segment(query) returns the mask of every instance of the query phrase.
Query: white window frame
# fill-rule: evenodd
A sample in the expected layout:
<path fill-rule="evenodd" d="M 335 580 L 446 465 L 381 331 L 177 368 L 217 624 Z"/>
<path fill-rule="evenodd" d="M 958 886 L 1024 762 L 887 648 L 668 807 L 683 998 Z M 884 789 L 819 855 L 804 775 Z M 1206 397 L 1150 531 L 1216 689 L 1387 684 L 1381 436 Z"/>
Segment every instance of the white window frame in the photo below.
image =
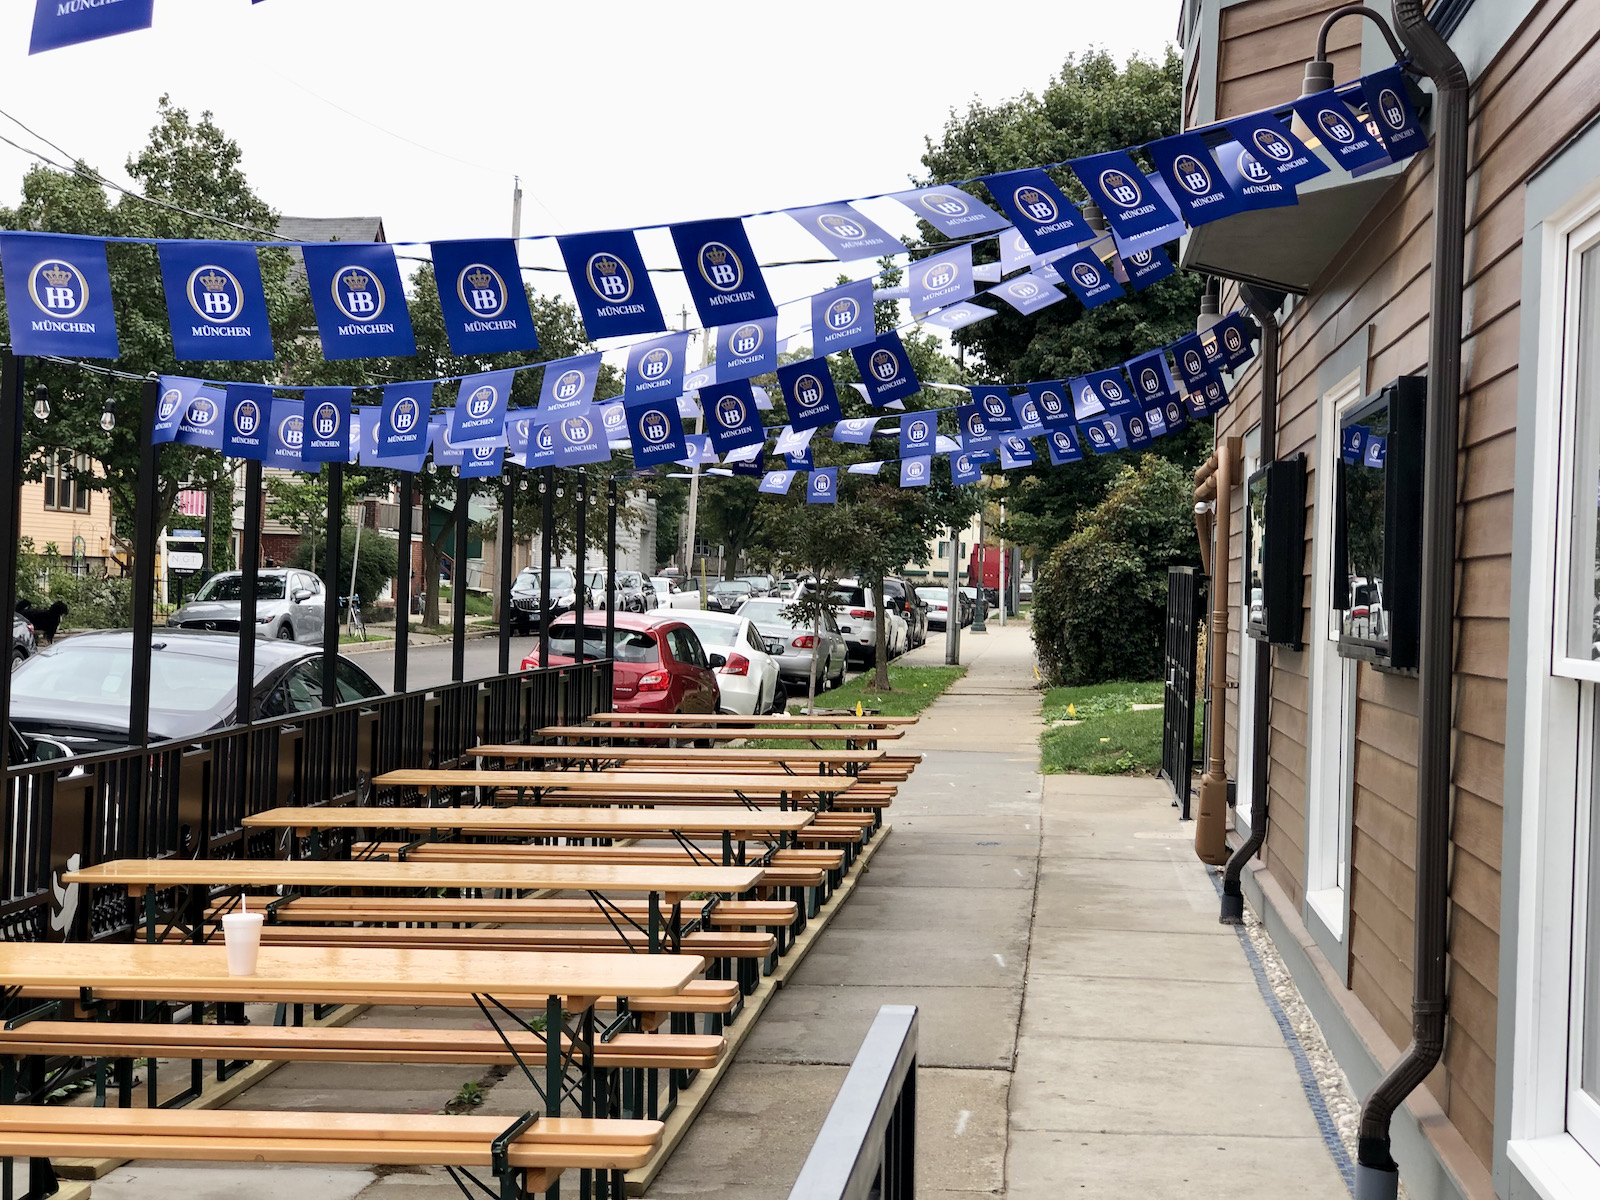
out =
<path fill-rule="evenodd" d="M 1250 506 L 1249 479 L 1261 466 L 1261 429 L 1258 423 L 1244 434 L 1239 488 L 1241 497 L 1240 544 L 1241 575 L 1240 601 L 1231 619 L 1236 625 L 1238 639 L 1236 703 L 1235 829 L 1243 836 L 1248 836 L 1253 816 L 1253 803 L 1256 717 L 1255 672 L 1259 654 L 1271 652 L 1250 634 L 1248 624 L 1250 604 L 1250 564 L 1244 552 L 1249 540 Z"/>
<path fill-rule="evenodd" d="M 1600 663 L 1571 658 L 1566 652 L 1570 538 L 1573 417 L 1571 313 L 1575 312 L 1577 256 L 1600 242 L 1600 186 L 1546 219 L 1538 244 L 1531 235 L 1523 245 L 1540 256 L 1540 324 L 1534 428 L 1518 434 L 1531 439 L 1533 467 L 1529 477 L 1530 549 L 1527 575 L 1530 621 L 1525 655 L 1526 699 L 1523 709 L 1522 819 L 1518 903 L 1518 955 L 1514 994 L 1515 1037 L 1508 1156 L 1545 1200 L 1577 1200 L 1600 1194 L 1600 1145 L 1583 1126 L 1587 1114 L 1573 1104 L 1572 1068 L 1582 1046 L 1575 1044 L 1582 926 L 1580 815 L 1595 808 L 1593 793 L 1595 701 Z M 1576 1116 L 1580 1135 L 1575 1137 L 1570 1120 Z"/>

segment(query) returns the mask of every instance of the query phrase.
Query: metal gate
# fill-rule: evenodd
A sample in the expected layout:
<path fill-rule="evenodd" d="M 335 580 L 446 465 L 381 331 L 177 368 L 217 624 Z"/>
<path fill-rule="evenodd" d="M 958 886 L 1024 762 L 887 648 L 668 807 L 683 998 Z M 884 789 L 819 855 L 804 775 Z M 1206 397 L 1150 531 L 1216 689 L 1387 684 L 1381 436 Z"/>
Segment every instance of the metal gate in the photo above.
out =
<path fill-rule="evenodd" d="M 1161 775 L 1171 783 L 1181 819 L 1190 819 L 1191 779 L 1195 759 L 1194 734 L 1197 654 L 1204 576 L 1192 567 L 1170 567 L 1169 572 L 1169 590 L 1166 629 L 1164 719 Z"/>

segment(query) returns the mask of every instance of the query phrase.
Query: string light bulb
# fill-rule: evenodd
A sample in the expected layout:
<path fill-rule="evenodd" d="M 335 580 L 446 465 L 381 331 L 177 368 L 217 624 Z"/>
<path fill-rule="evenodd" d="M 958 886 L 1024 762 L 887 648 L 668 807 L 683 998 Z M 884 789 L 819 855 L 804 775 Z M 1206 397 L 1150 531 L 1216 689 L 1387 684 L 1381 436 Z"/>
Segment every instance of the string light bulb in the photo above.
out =
<path fill-rule="evenodd" d="M 108 396 L 104 404 L 100 420 L 100 425 L 103 431 L 109 434 L 115 429 L 115 402 L 113 398 Z"/>
<path fill-rule="evenodd" d="M 40 422 L 48 420 L 51 411 L 47 387 L 43 384 L 39 384 L 35 391 L 34 415 Z"/>

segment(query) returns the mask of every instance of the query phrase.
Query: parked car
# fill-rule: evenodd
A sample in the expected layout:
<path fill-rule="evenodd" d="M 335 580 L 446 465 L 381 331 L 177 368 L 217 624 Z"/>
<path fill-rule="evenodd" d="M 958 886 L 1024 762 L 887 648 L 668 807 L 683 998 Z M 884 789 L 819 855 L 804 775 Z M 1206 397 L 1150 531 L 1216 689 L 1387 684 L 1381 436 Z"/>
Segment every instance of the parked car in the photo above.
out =
<path fill-rule="evenodd" d="M 662 713 L 715 713 L 721 701 L 715 669 L 726 664 L 723 654 L 707 654 L 695 632 L 673 612 L 650 614 L 618 613 L 614 620 L 612 705 L 616 711 Z M 575 615 L 569 613 L 552 621 L 549 630 L 549 665 L 556 666 L 597 659 L 604 656 L 604 628 L 585 629 L 582 648 L 578 647 Z M 522 660 L 524 671 L 542 666 L 537 648 Z"/>
<path fill-rule="evenodd" d="M 38 652 L 38 647 L 33 626 L 19 614 L 14 614 L 13 625 L 13 642 L 12 669 Z"/>
<path fill-rule="evenodd" d="M 850 654 L 866 663 L 874 663 L 876 658 L 876 595 L 873 590 L 862 585 L 856 579 L 841 579 L 835 584 L 833 612 Z M 890 660 L 906 651 L 908 638 L 908 627 L 904 618 L 892 606 L 885 604 L 885 647 Z"/>
<path fill-rule="evenodd" d="M 654 584 L 639 571 L 619 570 L 617 574 L 616 589 L 619 612 L 645 613 L 657 607 Z M 588 574 L 587 581 L 593 606 L 604 609 L 606 605 L 606 589 L 607 571 L 599 570 Z"/>
<path fill-rule="evenodd" d="M 507 612 L 514 633 L 525 636 L 536 631 L 540 627 L 541 575 L 539 568 L 529 567 L 519 572 L 511 587 Z M 550 574 L 552 621 L 564 614 L 572 612 L 576 604 L 577 582 L 575 573 L 569 568 L 552 568 Z"/>
<path fill-rule="evenodd" d="M 963 620 L 964 625 L 970 624 L 975 618 L 979 596 L 977 587 L 963 586 L 957 589 L 966 604 L 966 608 Z M 989 607 L 986 611 L 986 618 L 993 610 Z"/>
<path fill-rule="evenodd" d="M 883 584 L 886 602 L 895 606 L 906 622 L 908 628 L 907 649 L 913 649 L 924 645 L 927 640 L 929 621 L 928 608 L 917 595 L 915 588 L 906 580 L 893 576 L 884 578 Z"/>
<path fill-rule="evenodd" d="M 753 597 L 764 597 L 774 594 L 775 582 L 771 576 L 765 575 L 747 575 L 737 577 L 751 584 Z"/>
<path fill-rule="evenodd" d="M 1033 582 L 1029 577 L 1019 581 L 1017 594 L 1019 603 L 1030 603 L 1033 599 Z"/>
<path fill-rule="evenodd" d="M 44 650 L 17 667 L 12 678 L 11 720 L 23 737 L 49 736 L 84 754 L 127 746 L 133 634 L 125 630 L 76 635 Z M 238 637 L 190 630 L 157 629 L 152 636 L 150 729 L 152 740 L 195 739 L 237 723 Z M 251 701 L 254 717 L 264 720 L 323 708 L 321 649 L 275 641 L 256 647 Z M 381 697 L 385 691 L 350 658 L 340 656 L 336 665 L 337 704 Z"/>
<path fill-rule="evenodd" d="M 819 629 L 815 634 L 809 625 L 792 621 L 784 612 L 791 602 L 780 598 L 754 598 L 742 605 L 737 615 L 752 623 L 771 654 L 777 658 L 780 675 L 791 692 L 803 695 L 808 691 L 814 645 L 821 639 L 816 651 L 818 663 L 818 691 L 844 684 L 847 664 L 847 651 L 844 640 L 831 613 L 825 612 Z"/>
<path fill-rule="evenodd" d="M 945 631 L 947 627 L 950 601 L 948 589 L 939 587 L 925 587 L 916 588 L 917 595 L 927 606 L 929 611 L 928 622 L 930 629 L 939 632 Z M 970 624 L 972 617 L 972 606 L 970 600 L 958 591 L 958 620 L 960 627 Z"/>
<path fill-rule="evenodd" d="M 739 715 L 761 715 L 781 711 L 786 707 L 787 689 L 783 682 L 777 657 L 768 650 L 766 641 L 752 623 L 743 616 L 696 611 L 676 615 L 696 632 L 706 652 L 723 655 L 726 662 L 716 669 L 721 698 L 719 711 Z"/>
<path fill-rule="evenodd" d="M 256 587 L 256 633 L 262 638 L 318 645 L 322 643 L 327 599 L 322 580 L 312 572 L 293 568 L 262 568 L 258 573 Z M 225 571 L 210 577 L 191 600 L 168 617 L 168 627 L 209 632 L 238 632 L 244 579 L 240 571 Z"/>
<path fill-rule="evenodd" d="M 708 609 L 732 614 L 746 601 L 755 595 L 752 585 L 744 580 L 720 580 L 711 586 L 706 605 Z"/>

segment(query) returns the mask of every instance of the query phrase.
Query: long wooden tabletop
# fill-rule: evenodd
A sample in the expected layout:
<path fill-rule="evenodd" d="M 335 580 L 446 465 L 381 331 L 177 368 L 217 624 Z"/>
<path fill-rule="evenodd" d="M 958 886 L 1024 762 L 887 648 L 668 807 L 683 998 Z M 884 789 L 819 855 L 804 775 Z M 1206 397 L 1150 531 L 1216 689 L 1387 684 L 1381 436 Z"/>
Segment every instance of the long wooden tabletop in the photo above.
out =
<path fill-rule="evenodd" d="M 605 712 L 590 715 L 589 721 L 625 724 L 681 725 L 703 725 L 707 724 L 766 728 L 809 724 L 836 727 L 853 726 L 882 728 L 915 724 L 921 719 L 915 716 L 847 715 L 808 715 L 801 713 L 786 715 L 766 715 L 680 714 Z"/>
<path fill-rule="evenodd" d="M 130 893 L 182 885 L 309 888 L 486 888 L 612 892 L 638 894 L 660 893 L 671 904 L 696 891 L 738 893 L 756 886 L 763 875 L 760 867 L 716 866 L 616 866 L 592 864 L 403 861 L 391 859 L 338 860 L 190 859 L 119 859 L 63 874 L 64 883 L 125 886 Z"/>
<path fill-rule="evenodd" d="M 784 767 L 865 766 L 882 760 L 887 752 L 880 749 L 821 749 L 798 747 L 781 751 L 781 757 L 771 749 L 744 747 L 729 748 L 669 747 L 633 745 L 590 747 L 514 744 L 484 744 L 467 751 L 469 755 L 485 758 L 522 759 L 549 759 L 561 761 L 606 759 L 619 761 L 641 759 L 672 762 L 674 770 L 694 771 L 725 764 L 747 767 L 770 767 L 780 770 Z"/>
<path fill-rule="evenodd" d="M 376 787 L 449 787 L 518 788 L 545 791 L 579 792 L 595 796 L 626 795 L 630 797 L 681 793 L 770 796 L 815 791 L 838 793 L 849 791 L 856 783 L 850 776 L 659 773 L 639 771 L 562 771 L 407 769 L 385 773 L 371 780 Z"/>
<path fill-rule="evenodd" d="M 371 827 L 413 830 L 448 829 L 468 833 L 517 833 L 595 837 L 621 837 L 645 834 L 680 833 L 690 836 L 729 835 L 737 839 L 798 831 L 811 822 L 814 814 L 808 811 L 683 808 L 563 808 L 548 810 L 533 806 L 499 807 L 281 807 L 245 817 L 246 827 L 289 828 L 298 830 Z"/>
<path fill-rule="evenodd" d="M 0 987 L 26 987 L 35 995 L 79 996 L 79 988 L 90 988 L 98 996 L 112 1000 L 122 991 L 144 994 L 154 989 L 175 999 L 204 1000 L 216 995 L 231 999 L 243 988 L 267 1000 L 321 995 L 369 995 L 379 1002 L 387 995 L 487 993 L 503 1001 L 544 1001 L 548 996 L 595 997 L 614 994 L 635 997 L 676 995 L 706 967 L 700 956 L 617 953 L 508 953 L 468 950 L 262 946 L 254 976 L 229 976 L 225 948 L 220 942 L 209 945 L 5 942 L 0 944 Z"/>
<path fill-rule="evenodd" d="M 786 725 L 780 727 L 728 728 L 694 726 L 684 728 L 685 734 L 697 740 L 723 741 L 750 738 L 772 741 L 816 742 L 821 740 L 860 742 L 892 741 L 904 738 L 904 728 L 867 729 L 853 728 L 796 728 Z M 592 741 L 607 739 L 650 739 L 658 741 L 672 734 L 672 726 L 608 726 L 584 725 L 544 727 L 538 731 L 542 737 Z"/>

